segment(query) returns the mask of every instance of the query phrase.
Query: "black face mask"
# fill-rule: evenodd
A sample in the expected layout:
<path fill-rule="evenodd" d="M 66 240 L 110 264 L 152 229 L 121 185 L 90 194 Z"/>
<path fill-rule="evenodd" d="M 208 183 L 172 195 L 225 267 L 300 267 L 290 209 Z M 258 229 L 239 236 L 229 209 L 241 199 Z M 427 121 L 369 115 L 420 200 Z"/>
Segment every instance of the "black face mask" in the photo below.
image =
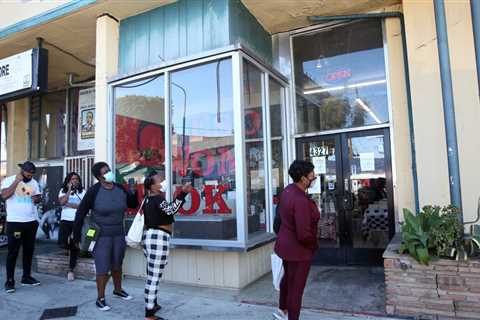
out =
<path fill-rule="evenodd" d="M 32 179 L 33 178 L 28 178 L 24 176 L 23 177 L 23 182 L 26 183 L 30 182 Z"/>

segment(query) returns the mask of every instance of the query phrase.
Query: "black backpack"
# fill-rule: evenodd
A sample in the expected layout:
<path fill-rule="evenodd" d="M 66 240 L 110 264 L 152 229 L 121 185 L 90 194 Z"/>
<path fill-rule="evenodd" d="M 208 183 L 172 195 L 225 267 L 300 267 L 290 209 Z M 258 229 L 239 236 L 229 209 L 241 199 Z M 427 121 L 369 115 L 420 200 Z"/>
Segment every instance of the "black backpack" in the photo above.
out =
<path fill-rule="evenodd" d="M 273 229 L 276 235 L 277 234 L 278 234 L 280 230 L 281 222 L 281 218 L 279 210 L 280 204 L 280 197 L 281 193 L 277 196 L 279 197 L 279 201 L 277 206 L 275 210 L 275 215 L 273 225 Z"/>

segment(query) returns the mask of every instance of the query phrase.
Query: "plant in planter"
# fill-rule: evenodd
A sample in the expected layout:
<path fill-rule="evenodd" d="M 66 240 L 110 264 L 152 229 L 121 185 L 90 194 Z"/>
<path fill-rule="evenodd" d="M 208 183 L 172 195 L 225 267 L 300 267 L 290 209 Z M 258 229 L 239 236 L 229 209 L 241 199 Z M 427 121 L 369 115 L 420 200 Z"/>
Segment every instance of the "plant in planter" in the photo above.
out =
<path fill-rule="evenodd" d="M 423 264 L 427 264 L 430 260 L 431 256 L 443 256 L 453 258 L 458 251 L 462 236 L 463 227 L 458 218 L 459 210 L 452 206 L 443 207 L 435 206 L 425 206 L 416 216 L 409 209 L 404 209 L 404 215 L 405 221 L 402 225 L 401 230 L 403 240 L 400 249 L 400 253 L 408 253 L 415 259 Z"/>

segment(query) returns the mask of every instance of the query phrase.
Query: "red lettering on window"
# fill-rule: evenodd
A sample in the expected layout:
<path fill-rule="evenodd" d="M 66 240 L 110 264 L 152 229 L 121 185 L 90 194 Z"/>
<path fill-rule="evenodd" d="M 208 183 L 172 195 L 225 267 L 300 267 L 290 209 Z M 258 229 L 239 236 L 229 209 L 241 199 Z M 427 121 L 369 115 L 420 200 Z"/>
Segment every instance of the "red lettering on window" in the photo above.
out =
<path fill-rule="evenodd" d="M 189 209 L 188 210 L 183 207 L 179 210 L 179 214 L 182 215 L 192 215 L 199 209 L 200 205 L 200 196 L 199 192 L 195 189 L 192 189 L 191 194 L 190 192 L 191 200 L 191 205 Z M 175 196 L 181 192 L 181 186 L 177 186 L 174 196 Z"/>
<path fill-rule="evenodd" d="M 221 195 L 229 189 L 229 184 L 225 184 L 217 187 L 217 192 L 213 196 L 213 191 L 215 190 L 215 186 L 209 185 L 204 186 L 205 200 L 205 207 L 202 212 L 208 214 L 213 214 L 217 213 L 222 214 L 228 214 L 233 211 L 228 207 Z M 214 204 L 218 205 L 218 209 L 214 209 Z"/>

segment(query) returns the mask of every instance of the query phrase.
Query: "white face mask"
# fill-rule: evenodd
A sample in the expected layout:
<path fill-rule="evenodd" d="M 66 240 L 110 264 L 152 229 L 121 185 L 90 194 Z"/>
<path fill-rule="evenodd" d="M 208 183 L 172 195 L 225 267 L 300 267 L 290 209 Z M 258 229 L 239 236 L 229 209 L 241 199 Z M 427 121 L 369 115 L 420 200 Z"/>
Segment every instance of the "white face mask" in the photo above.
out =
<path fill-rule="evenodd" d="M 105 182 L 110 183 L 112 183 L 114 180 L 114 175 L 112 171 L 110 171 L 104 175 Z"/>
<path fill-rule="evenodd" d="M 160 184 L 161 188 L 160 186 L 160 191 L 165 193 L 167 190 L 167 185 L 168 187 L 167 180 L 163 180 Z"/>
<path fill-rule="evenodd" d="M 313 188 L 315 186 L 317 179 L 316 179 L 314 180 L 310 183 L 310 184 L 309 188 Z"/>

